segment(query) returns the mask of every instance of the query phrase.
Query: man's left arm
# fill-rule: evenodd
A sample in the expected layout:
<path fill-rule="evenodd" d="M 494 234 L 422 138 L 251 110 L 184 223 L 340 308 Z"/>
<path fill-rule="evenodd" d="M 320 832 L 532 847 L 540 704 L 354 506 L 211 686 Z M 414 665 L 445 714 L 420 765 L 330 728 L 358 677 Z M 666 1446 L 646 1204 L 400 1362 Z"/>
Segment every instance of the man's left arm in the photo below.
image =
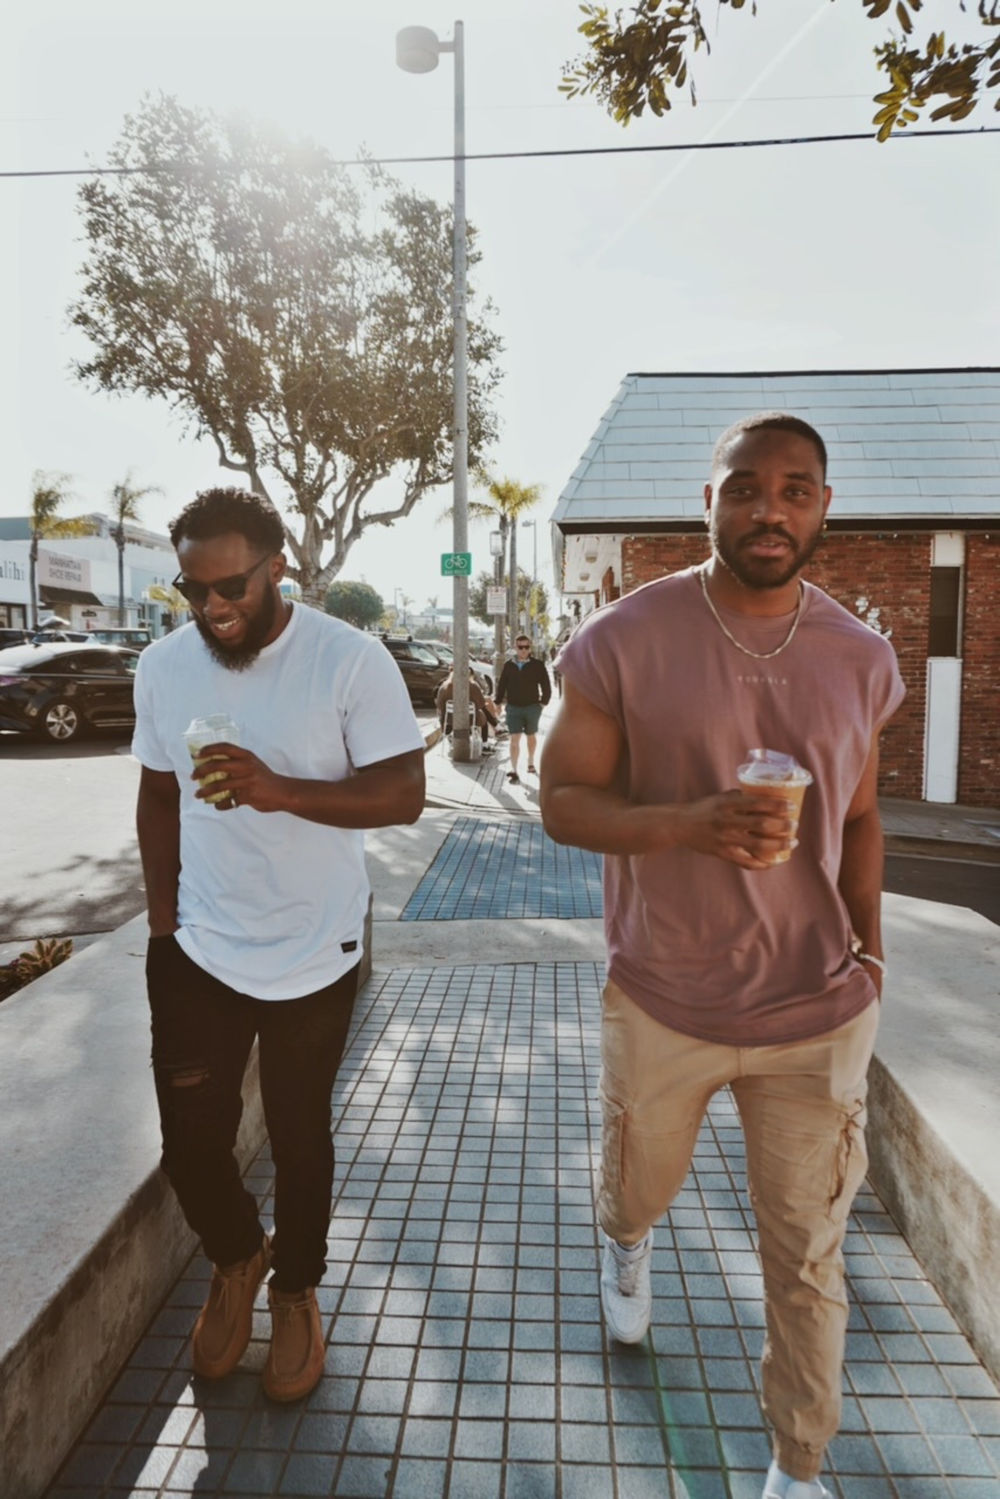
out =
<path fill-rule="evenodd" d="M 541 693 L 541 702 L 543 706 L 548 704 L 551 699 L 552 691 L 551 680 L 547 669 L 544 663 L 540 659 L 536 658 L 540 673 L 541 679 L 539 684 Z"/>
<path fill-rule="evenodd" d="M 848 911 L 853 933 L 860 941 L 860 952 L 881 960 L 883 956 L 880 919 L 884 856 L 884 842 L 877 797 L 879 754 L 878 738 L 880 731 L 876 731 L 871 744 L 866 765 L 845 817 L 842 855 L 838 885 Z M 881 998 L 883 972 L 873 962 L 863 964 Z"/>
<path fill-rule="evenodd" d="M 416 822 L 423 810 L 425 785 L 424 750 L 413 750 L 366 765 L 340 781 L 323 781 L 278 775 L 250 750 L 225 742 L 210 747 L 213 771 L 226 775 L 231 796 L 230 803 L 217 803 L 221 811 L 249 807 L 261 813 L 284 812 L 319 824 L 350 829 L 364 829 Z M 221 789 L 217 780 L 195 791 L 199 800 Z"/>

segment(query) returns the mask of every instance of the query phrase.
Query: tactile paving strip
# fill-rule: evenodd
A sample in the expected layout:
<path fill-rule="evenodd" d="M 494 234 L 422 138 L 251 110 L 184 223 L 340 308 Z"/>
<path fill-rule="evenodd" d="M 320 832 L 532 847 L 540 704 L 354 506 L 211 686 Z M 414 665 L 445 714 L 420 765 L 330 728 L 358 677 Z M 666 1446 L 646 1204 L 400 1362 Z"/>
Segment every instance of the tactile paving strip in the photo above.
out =
<path fill-rule="evenodd" d="M 475 817 L 457 820 L 435 859 L 404 908 L 400 920 L 564 918 L 599 917 L 602 912 L 602 860 L 598 854 L 553 843 L 536 820 L 490 822 Z"/>

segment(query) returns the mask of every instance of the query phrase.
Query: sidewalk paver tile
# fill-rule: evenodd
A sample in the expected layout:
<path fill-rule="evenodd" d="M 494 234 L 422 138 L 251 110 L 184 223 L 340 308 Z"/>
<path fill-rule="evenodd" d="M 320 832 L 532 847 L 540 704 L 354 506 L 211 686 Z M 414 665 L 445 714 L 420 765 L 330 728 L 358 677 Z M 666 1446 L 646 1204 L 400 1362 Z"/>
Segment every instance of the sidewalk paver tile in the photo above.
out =
<path fill-rule="evenodd" d="M 712 1101 L 685 1189 L 658 1233 L 653 1265 L 654 1312 L 650 1338 L 636 1349 L 607 1344 L 598 1305 L 599 1243 L 591 1206 L 600 1119 L 597 1095 L 600 964 L 542 962 L 401 969 L 375 975 L 362 993 L 334 1099 L 338 1188 L 320 1307 L 331 1336 L 324 1378 L 308 1400 L 285 1408 L 270 1407 L 259 1388 L 268 1324 L 261 1292 L 250 1349 L 238 1373 L 215 1386 L 193 1378 L 188 1368 L 190 1327 L 207 1288 L 210 1267 L 194 1257 L 49 1492 L 48 1499 L 109 1499 L 113 1496 L 371 1499 L 758 1499 L 769 1449 L 759 1410 L 760 1283 L 739 1121 L 728 1093 Z M 869 1187 L 858 1198 L 846 1241 L 850 1311 L 843 1428 L 830 1448 L 827 1482 L 837 1499 L 996 1499 L 1000 1492 L 1000 1394 Z M 455 871 L 492 845 L 471 818 Z M 256 1191 L 270 1193 L 273 1171 L 266 1149 L 251 1168 Z M 522 858 L 520 836 L 503 857 Z"/>

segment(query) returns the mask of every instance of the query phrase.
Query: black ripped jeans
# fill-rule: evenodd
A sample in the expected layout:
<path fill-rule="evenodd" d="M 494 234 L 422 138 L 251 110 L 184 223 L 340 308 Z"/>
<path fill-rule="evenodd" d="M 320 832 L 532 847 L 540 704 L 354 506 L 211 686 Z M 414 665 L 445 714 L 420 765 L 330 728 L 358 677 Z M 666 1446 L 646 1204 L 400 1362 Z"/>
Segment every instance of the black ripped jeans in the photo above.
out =
<path fill-rule="evenodd" d="M 349 1029 L 357 987 L 357 967 L 326 988 L 295 1000 L 263 1001 L 239 993 L 204 971 L 185 954 L 172 935 L 150 939 L 145 970 L 152 1021 L 152 1061 L 160 1112 L 163 1146 L 161 1165 L 175 1191 L 188 1224 L 200 1235 L 206 1255 L 218 1266 L 227 1266 L 255 1255 L 263 1233 L 255 1197 L 244 1188 L 233 1152 L 242 1111 L 241 1084 L 255 1036 L 259 1041 L 261 1094 L 276 1175 L 272 1283 L 278 1291 L 295 1291 L 318 1285 L 326 1268 L 326 1244 L 331 1210 L 334 1155 L 331 1127 L 331 1093 Z"/>

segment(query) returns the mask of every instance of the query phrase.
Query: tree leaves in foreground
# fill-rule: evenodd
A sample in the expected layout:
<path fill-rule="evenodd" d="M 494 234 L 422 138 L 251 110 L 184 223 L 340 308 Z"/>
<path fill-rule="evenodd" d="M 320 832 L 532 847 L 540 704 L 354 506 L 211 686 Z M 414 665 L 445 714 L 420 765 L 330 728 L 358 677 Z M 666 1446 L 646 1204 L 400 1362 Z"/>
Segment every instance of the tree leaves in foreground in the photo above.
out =
<path fill-rule="evenodd" d="M 380 623 L 386 607 L 381 596 L 369 583 L 361 581 L 336 580 L 327 591 L 324 602 L 325 612 L 363 630 L 372 628 Z"/>
<path fill-rule="evenodd" d="M 588 3 L 579 6 L 586 20 L 578 27 L 588 46 L 585 54 L 567 63 L 560 90 L 569 98 L 593 94 L 615 121 L 624 124 L 642 115 L 647 107 L 659 117 L 671 109 L 670 89 L 689 91 L 692 104 L 697 102 L 690 60 L 699 49 L 711 50 L 699 0 L 640 0 L 626 12 Z M 902 34 L 873 48 L 877 68 L 886 76 L 888 86 L 874 97 L 879 108 L 873 119 L 880 141 L 916 122 L 932 99 L 943 99 L 929 114 L 929 121 L 960 121 L 970 114 L 986 91 L 1000 86 L 1000 0 L 978 0 L 975 11 L 986 33 L 981 43 L 949 43 L 944 31 L 932 32 L 921 46 L 909 45 L 916 17 L 923 7 L 923 0 L 852 0 L 862 5 L 871 21 L 892 15 Z M 746 0 L 717 0 L 735 10 L 743 10 Z M 957 13 L 967 11 L 966 0 L 951 0 Z M 1000 111 L 1000 91 L 993 106 Z"/>
<path fill-rule="evenodd" d="M 297 519 L 285 523 L 291 570 L 307 601 L 320 607 L 328 585 L 365 529 L 406 516 L 426 490 L 452 478 L 452 209 L 402 187 L 372 165 L 352 173 L 311 142 L 294 144 L 253 122 L 231 120 L 160 97 L 127 118 L 109 162 L 124 174 L 90 179 L 79 192 L 87 252 L 81 295 L 70 310 L 73 323 L 92 341 L 93 354 L 76 365 L 76 374 L 95 388 L 118 394 L 140 393 L 169 402 L 187 426 L 214 442 L 220 462 Z M 491 398 L 500 376 L 495 364 L 500 342 L 486 321 L 469 321 L 469 449 L 475 463 L 496 433 Z M 380 509 L 370 499 L 375 486 L 391 477 L 394 487 Z"/>

